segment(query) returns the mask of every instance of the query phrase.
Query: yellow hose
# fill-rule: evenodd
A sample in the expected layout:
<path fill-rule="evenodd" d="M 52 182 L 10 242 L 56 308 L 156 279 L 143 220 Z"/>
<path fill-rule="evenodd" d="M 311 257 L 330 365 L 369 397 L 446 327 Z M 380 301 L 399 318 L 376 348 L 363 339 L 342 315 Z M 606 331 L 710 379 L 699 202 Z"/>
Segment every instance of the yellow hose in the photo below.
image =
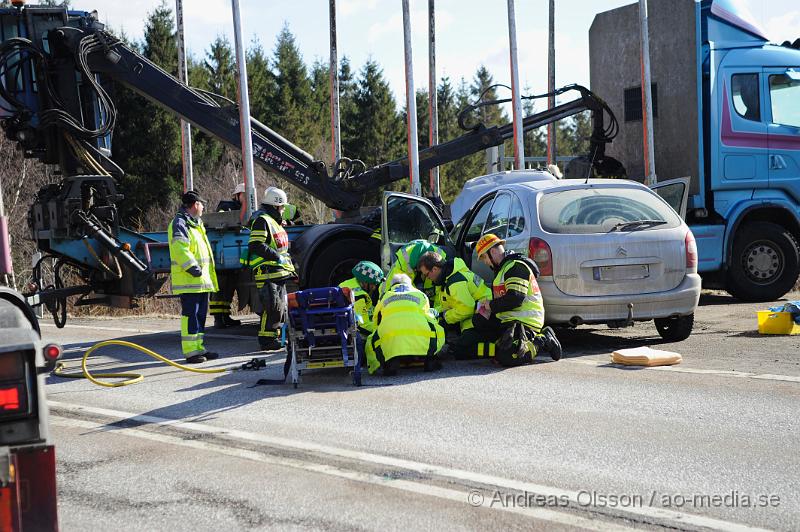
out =
<path fill-rule="evenodd" d="M 54 375 L 66 378 L 85 378 L 97 385 L 108 387 L 118 387 L 136 383 L 143 380 L 143 375 L 134 373 L 98 373 L 94 375 L 90 373 L 87 367 L 87 360 L 91 353 L 95 350 L 108 345 L 118 345 L 133 348 L 176 368 L 187 371 L 206 374 L 221 373 L 234 370 L 231 368 L 200 369 L 177 363 L 149 349 L 134 343 L 120 340 L 107 340 L 98 343 L 89 348 L 84 354 L 81 363 L 82 373 L 64 373 L 65 365 L 59 361 L 54 371 Z M 103 382 L 97 378 L 114 378 L 127 379 L 119 382 Z"/>

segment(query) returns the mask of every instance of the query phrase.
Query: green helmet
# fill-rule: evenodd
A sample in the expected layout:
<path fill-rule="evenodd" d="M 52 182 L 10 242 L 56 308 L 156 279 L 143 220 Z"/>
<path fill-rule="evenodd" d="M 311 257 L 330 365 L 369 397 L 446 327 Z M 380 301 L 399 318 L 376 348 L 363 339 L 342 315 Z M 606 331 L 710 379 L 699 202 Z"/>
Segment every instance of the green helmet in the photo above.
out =
<path fill-rule="evenodd" d="M 352 273 L 356 280 L 360 282 L 364 282 L 377 285 L 383 282 L 385 277 L 384 273 L 378 265 L 370 261 L 361 261 L 352 269 Z"/>
<path fill-rule="evenodd" d="M 425 240 L 415 240 L 410 243 L 414 246 L 410 249 L 409 255 L 408 266 L 414 271 L 417 267 L 421 256 L 428 252 L 436 252 L 439 250 L 433 245 Z"/>

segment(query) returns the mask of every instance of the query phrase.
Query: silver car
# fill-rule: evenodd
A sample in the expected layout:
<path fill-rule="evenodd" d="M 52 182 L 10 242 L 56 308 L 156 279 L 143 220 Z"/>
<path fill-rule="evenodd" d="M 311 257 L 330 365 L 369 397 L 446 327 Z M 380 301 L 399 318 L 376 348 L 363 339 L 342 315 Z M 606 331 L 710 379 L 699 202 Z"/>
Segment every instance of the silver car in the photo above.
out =
<path fill-rule="evenodd" d="M 673 207 L 648 187 L 634 181 L 601 179 L 579 180 L 556 180 L 541 172 L 513 171 L 514 182 L 494 187 L 477 198 L 460 198 L 456 204 L 471 205 L 450 234 L 456 248 L 474 271 L 490 282 L 493 275 L 476 257 L 473 246 L 483 234 L 493 233 L 507 241 L 506 248 L 531 256 L 540 267 L 541 275 L 538 281 L 544 300 L 547 323 L 575 326 L 587 323 L 605 323 L 613 327 L 629 325 L 636 321 L 654 320 L 657 330 L 666 341 L 679 341 L 688 337 L 692 329 L 694 312 L 699 300 L 701 280 L 697 272 L 697 250 L 693 235 L 676 211 L 686 188 L 686 181 L 677 180 L 658 192 L 669 198 L 678 198 L 677 206 Z M 462 195 L 481 188 L 470 182 Z M 490 181 L 501 182 L 496 175 L 486 176 Z M 530 180 L 521 179 L 527 173 Z M 482 182 L 484 177 L 472 181 Z"/>

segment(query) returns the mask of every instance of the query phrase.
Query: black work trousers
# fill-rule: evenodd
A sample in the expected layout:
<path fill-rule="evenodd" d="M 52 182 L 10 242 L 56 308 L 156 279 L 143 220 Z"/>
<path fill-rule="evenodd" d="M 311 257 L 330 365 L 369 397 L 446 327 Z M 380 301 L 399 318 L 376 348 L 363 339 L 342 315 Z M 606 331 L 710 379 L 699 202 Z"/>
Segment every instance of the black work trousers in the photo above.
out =
<path fill-rule="evenodd" d="M 286 288 L 283 281 L 274 282 L 270 281 L 266 281 L 262 287 L 258 289 L 260 299 L 262 306 L 262 310 L 260 326 L 258 335 L 260 344 L 264 343 L 272 339 L 279 339 L 280 335 L 280 329 L 286 319 L 287 312 L 286 303 Z"/>

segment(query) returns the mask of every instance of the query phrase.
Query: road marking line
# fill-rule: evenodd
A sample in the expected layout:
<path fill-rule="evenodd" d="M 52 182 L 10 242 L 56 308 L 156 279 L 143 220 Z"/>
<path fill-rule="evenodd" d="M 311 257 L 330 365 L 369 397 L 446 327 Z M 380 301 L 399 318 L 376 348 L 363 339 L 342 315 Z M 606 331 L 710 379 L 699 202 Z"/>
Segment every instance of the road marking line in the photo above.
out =
<path fill-rule="evenodd" d="M 157 425 L 171 426 L 190 431 L 219 435 L 241 440 L 329 455 L 369 463 L 406 469 L 427 475 L 432 475 L 503 488 L 525 493 L 529 492 L 559 498 L 566 497 L 579 506 L 579 492 L 485 474 L 360 451 L 353 450 L 298 440 L 218 427 L 201 423 L 169 419 L 147 415 L 141 415 L 120 411 L 90 406 L 79 405 L 49 400 L 50 406 L 77 414 L 84 413 L 91 413 L 107 417 Z M 764 530 L 719 519 L 655 507 L 637 507 L 613 508 L 618 512 L 631 515 L 692 526 L 723 530 Z"/>
<path fill-rule="evenodd" d="M 221 446 L 216 444 L 150 432 L 133 428 L 114 429 L 109 432 L 157 442 L 196 449 L 281 467 L 287 467 L 340 478 L 361 483 L 365 483 L 453 501 L 464 504 L 470 504 L 472 508 L 480 507 L 509 512 L 540 520 L 591 530 L 611 531 L 622 530 L 634 530 L 617 524 L 588 519 L 563 512 L 555 511 L 540 507 L 493 505 L 492 498 L 481 496 L 471 499 L 472 492 L 455 490 L 407 480 L 393 478 L 387 475 L 382 476 L 324 464 L 284 457 L 276 458 L 260 452 Z M 58 426 L 96 430 L 102 429 L 106 426 L 100 423 L 57 416 L 51 416 L 51 424 Z"/>
<path fill-rule="evenodd" d="M 159 330 L 135 328 L 113 327 L 78 325 L 69 325 L 66 329 L 83 329 L 103 331 L 114 331 L 131 332 L 151 334 L 170 333 L 179 334 L 179 331 L 174 329 Z M 212 332 L 207 332 L 204 337 L 209 338 L 240 339 L 249 340 L 254 340 L 255 336 L 238 335 Z M 56 328 L 55 324 L 41 323 L 40 326 Z"/>
<path fill-rule="evenodd" d="M 796 382 L 800 383 L 800 376 L 793 376 L 769 374 L 760 374 L 730 370 L 719 370 L 705 369 L 683 368 L 676 366 L 659 366 L 655 367 L 639 366 L 627 366 L 594 359 L 564 359 L 563 362 L 586 365 L 597 367 L 607 367 L 623 369 L 651 370 L 681 373 L 713 375 L 764 380 Z"/>

